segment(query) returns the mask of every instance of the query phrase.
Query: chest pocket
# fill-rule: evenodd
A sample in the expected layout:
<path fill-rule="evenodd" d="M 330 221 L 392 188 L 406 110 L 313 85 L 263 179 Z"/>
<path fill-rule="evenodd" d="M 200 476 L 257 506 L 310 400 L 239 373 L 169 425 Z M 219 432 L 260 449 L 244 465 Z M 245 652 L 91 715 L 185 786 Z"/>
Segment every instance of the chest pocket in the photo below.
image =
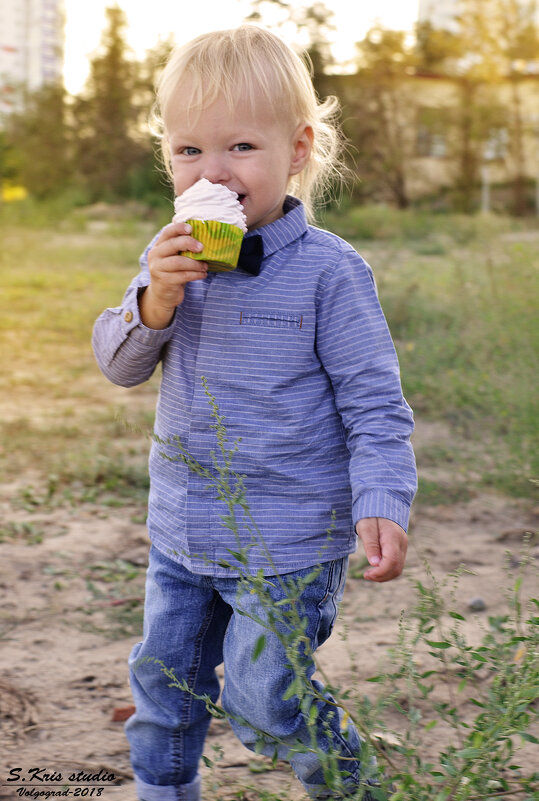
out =
<path fill-rule="evenodd" d="M 301 329 L 303 325 L 303 315 L 299 314 L 293 314 L 282 312 L 272 312 L 264 313 L 260 312 L 240 311 L 238 323 L 241 325 L 271 328 L 276 328 Z"/>

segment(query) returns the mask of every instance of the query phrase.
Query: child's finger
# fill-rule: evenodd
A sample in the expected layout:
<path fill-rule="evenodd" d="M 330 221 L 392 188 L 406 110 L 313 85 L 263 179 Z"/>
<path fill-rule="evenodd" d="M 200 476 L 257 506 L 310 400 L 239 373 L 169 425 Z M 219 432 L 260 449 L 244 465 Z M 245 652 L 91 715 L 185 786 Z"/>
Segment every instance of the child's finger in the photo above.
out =
<path fill-rule="evenodd" d="M 399 525 L 392 521 L 384 518 L 367 518 L 358 522 L 357 531 L 364 544 L 365 551 L 371 567 L 365 571 L 364 578 L 373 581 L 382 582 L 391 580 L 400 576 L 403 571 L 407 548 L 407 534 Z"/>
<path fill-rule="evenodd" d="M 192 233 L 192 226 L 187 223 L 170 223 L 164 227 L 157 238 L 156 244 L 176 236 L 189 235 Z"/>
<path fill-rule="evenodd" d="M 378 518 L 364 518 L 358 522 L 356 531 L 362 541 L 366 556 L 371 566 L 375 566 L 380 563 L 382 555 L 380 545 L 378 522 Z"/>
<path fill-rule="evenodd" d="M 185 235 L 183 236 L 176 236 L 172 238 L 156 244 L 149 255 L 149 262 L 156 258 L 165 259 L 179 254 L 185 251 L 196 253 L 200 253 L 203 249 L 203 245 L 197 240 L 190 236 Z"/>
<path fill-rule="evenodd" d="M 206 277 L 207 273 L 207 270 L 198 270 L 196 271 L 183 271 L 181 275 L 181 280 L 180 284 L 184 285 L 192 281 L 200 280 Z"/>
<path fill-rule="evenodd" d="M 153 279 L 158 279 L 169 280 L 170 276 L 174 276 L 176 274 L 180 275 L 186 272 L 207 273 L 207 264 L 205 261 L 197 260 L 177 254 L 161 259 L 150 266 L 150 273 Z"/>
<path fill-rule="evenodd" d="M 182 288 L 188 282 L 205 278 L 208 271 L 206 262 L 198 261 L 181 257 L 178 257 L 179 266 L 173 269 L 163 270 L 160 275 L 154 277 L 153 282 L 156 287 L 163 287 L 165 292 L 169 289 Z"/>
<path fill-rule="evenodd" d="M 203 245 L 191 236 L 192 228 L 188 223 L 171 223 L 163 228 L 150 251 L 150 256 L 156 253 L 160 255 L 170 255 L 178 252 L 182 250 L 189 250 L 193 252 L 200 252 Z"/>
<path fill-rule="evenodd" d="M 399 558 L 396 552 L 389 551 L 384 553 L 379 564 L 366 570 L 364 574 L 364 578 L 373 581 L 382 582 L 391 580 L 399 576 L 402 571 Z"/>

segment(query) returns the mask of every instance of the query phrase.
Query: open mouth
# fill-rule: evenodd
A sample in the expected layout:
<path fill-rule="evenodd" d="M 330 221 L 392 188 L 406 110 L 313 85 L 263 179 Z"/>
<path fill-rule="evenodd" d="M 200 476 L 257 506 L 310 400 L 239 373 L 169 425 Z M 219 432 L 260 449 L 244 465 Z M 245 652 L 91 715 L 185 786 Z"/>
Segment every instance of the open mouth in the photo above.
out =
<path fill-rule="evenodd" d="M 243 202 L 246 196 L 245 194 L 238 194 L 238 199 L 240 203 L 244 203 Z"/>

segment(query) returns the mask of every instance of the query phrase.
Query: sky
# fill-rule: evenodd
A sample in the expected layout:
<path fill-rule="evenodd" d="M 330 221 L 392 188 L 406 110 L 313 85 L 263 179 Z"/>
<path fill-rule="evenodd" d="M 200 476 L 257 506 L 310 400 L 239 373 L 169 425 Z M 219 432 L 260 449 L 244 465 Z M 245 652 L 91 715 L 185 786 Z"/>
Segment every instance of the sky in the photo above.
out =
<path fill-rule="evenodd" d="M 242 23 L 252 9 L 250 0 L 197 0 L 188 4 L 177 0 L 154 0 L 142 3 L 138 0 L 117 0 L 128 19 L 127 39 L 137 56 L 141 57 L 161 39 L 165 39 L 171 33 L 179 44 L 209 30 L 233 27 Z M 334 49 L 339 61 L 344 62 L 353 56 L 354 45 L 375 22 L 379 21 L 386 27 L 411 31 L 417 16 L 418 0 L 346 0 L 325 0 L 325 5 L 334 11 L 333 21 L 336 27 L 336 45 Z M 94 0 L 90 3 L 84 3 L 79 0 L 64 0 L 66 14 L 64 68 L 65 83 L 69 92 L 75 94 L 81 89 L 88 72 L 88 57 L 97 48 L 105 22 L 105 8 L 115 0 Z"/>

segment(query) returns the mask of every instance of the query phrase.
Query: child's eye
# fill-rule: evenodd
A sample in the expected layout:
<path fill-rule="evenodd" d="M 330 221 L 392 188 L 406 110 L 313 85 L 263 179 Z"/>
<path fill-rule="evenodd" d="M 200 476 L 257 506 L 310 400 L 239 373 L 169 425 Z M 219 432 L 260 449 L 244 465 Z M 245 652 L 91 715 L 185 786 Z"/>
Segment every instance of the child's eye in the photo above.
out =
<path fill-rule="evenodd" d="M 182 148 L 179 152 L 181 153 L 179 154 L 190 156 L 197 155 L 201 152 L 198 148 L 190 146 L 189 146 Z"/>
<path fill-rule="evenodd" d="M 253 148 L 250 144 L 246 143 L 239 143 L 235 145 L 234 144 L 233 150 L 238 151 L 242 151 L 240 152 L 247 151 L 253 149 Z"/>

